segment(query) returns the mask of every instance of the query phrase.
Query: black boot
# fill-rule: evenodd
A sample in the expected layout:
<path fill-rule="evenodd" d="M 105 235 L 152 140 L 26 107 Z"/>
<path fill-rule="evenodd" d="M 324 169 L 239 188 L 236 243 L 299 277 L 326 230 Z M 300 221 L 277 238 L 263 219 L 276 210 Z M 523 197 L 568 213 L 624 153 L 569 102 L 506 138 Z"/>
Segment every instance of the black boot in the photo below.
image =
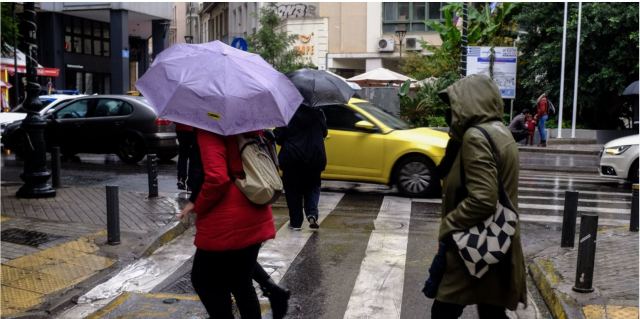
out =
<path fill-rule="evenodd" d="M 268 279 L 267 282 L 260 286 L 263 292 L 263 295 L 269 299 L 272 309 L 273 319 L 280 319 L 284 318 L 288 310 L 288 301 L 290 297 L 290 292 L 288 289 L 278 286 L 272 279 Z"/>

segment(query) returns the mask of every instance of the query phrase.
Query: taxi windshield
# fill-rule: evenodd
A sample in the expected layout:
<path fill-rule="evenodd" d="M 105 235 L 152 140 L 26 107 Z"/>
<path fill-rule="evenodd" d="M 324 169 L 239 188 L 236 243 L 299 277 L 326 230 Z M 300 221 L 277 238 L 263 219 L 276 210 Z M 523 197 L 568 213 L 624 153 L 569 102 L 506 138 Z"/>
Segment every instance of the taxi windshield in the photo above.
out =
<path fill-rule="evenodd" d="M 355 105 L 361 108 L 370 114 L 384 124 L 390 128 L 396 130 L 400 130 L 411 129 L 410 125 L 401 119 L 397 117 L 375 105 L 368 102 L 356 103 Z"/>

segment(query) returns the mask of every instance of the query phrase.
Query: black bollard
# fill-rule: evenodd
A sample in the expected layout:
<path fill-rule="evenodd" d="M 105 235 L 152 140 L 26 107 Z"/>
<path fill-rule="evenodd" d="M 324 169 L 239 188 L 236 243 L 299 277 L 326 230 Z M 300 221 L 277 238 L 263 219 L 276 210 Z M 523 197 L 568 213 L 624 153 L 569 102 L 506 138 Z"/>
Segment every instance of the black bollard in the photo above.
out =
<path fill-rule="evenodd" d="M 577 213 L 578 201 L 579 193 L 575 191 L 565 191 L 564 210 L 562 228 L 561 247 L 574 247 L 575 235 Z"/>
<path fill-rule="evenodd" d="M 148 197 L 150 198 L 154 197 L 158 197 L 158 178 L 157 180 L 158 172 L 158 163 L 157 165 L 158 160 L 156 154 L 147 154 L 147 161 L 148 181 L 149 193 Z"/>
<path fill-rule="evenodd" d="M 60 156 L 60 147 L 55 146 L 57 147 L 52 147 L 51 158 L 52 180 L 52 187 L 57 188 L 61 187 L 60 186 L 60 169 L 61 165 Z"/>
<path fill-rule="evenodd" d="M 119 198 L 118 193 L 119 189 L 118 186 L 106 186 L 107 217 L 107 236 L 109 245 L 116 245 L 120 244 L 120 238 L 119 215 Z"/>
<path fill-rule="evenodd" d="M 638 232 L 639 228 L 639 184 L 633 184 L 631 213 L 630 220 L 630 226 L 629 231 L 634 232 Z"/>
<path fill-rule="evenodd" d="M 592 286 L 596 246 L 596 239 L 598 223 L 598 216 L 595 214 L 581 214 L 581 220 L 577 263 L 575 284 L 572 289 L 577 292 L 586 293 L 592 292 L 594 290 Z"/>

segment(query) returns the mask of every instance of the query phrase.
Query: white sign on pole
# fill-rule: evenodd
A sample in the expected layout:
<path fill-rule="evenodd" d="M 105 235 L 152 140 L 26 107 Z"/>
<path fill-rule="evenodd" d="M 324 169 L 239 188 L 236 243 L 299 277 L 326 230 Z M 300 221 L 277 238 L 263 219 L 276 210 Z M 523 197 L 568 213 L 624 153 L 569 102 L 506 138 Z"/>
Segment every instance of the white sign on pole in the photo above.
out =
<path fill-rule="evenodd" d="M 517 57 L 517 47 L 494 47 L 495 56 L 493 70 L 493 79 L 499 87 L 502 98 L 507 99 L 514 99 L 516 91 Z M 490 63 L 491 47 L 485 47 L 469 46 L 467 52 L 467 75 L 478 74 L 483 74 L 490 77 L 489 69 Z"/>

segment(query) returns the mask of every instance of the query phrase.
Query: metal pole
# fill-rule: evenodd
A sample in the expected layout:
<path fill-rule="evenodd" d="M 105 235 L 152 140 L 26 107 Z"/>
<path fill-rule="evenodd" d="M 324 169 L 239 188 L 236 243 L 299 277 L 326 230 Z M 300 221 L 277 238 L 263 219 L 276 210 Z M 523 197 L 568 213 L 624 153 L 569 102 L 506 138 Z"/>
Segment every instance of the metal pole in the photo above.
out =
<path fill-rule="evenodd" d="M 575 138 L 575 132 L 577 112 L 578 89 L 579 67 L 580 46 L 581 28 L 581 16 L 582 4 L 583 3 L 579 2 L 578 19 L 577 34 L 576 47 L 575 70 L 574 87 L 573 106 L 572 121 L 572 125 L 571 138 Z"/>
<path fill-rule="evenodd" d="M 510 121 L 513 120 L 513 111 L 514 99 L 511 99 L 510 104 Z"/>
<path fill-rule="evenodd" d="M 118 192 L 119 190 L 118 186 L 106 186 L 107 217 L 107 236 L 109 245 L 116 245 L 120 244 L 119 209 L 119 199 Z"/>
<path fill-rule="evenodd" d="M 17 60 L 17 48 L 18 44 L 17 39 L 17 34 L 18 33 L 14 32 L 13 42 L 14 50 L 14 84 L 15 102 L 14 107 L 18 105 L 20 100 L 19 78 Z M 16 3 L 12 3 L 12 17 L 14 22 L 17 21 L 16 18 Z"/>
<path fill-rule="evenodd" d="M 157 164 L 158 160 L 155 154 L 147 154 L 147 163 L 148 181 L 149 193 L 148 197 L 150 198 L 154 197 L 158 197 L 158 182 L 157 178 L 158 174 L 158 169 Z"/>
<path fill-rule="evenodd" d="M 598 224 L 598 216 L 595 214 L 582 214 L 581 219 L 580 232 L 576 272 L 575 284 L 572 289 L 577 292 L 586 293 L 592 292 L 594 290 L 592 286 L 595 257 L 597 228 Z"/>
<path fill-rule="evenodd" d="M 632 201 L 630 221 L 630 226 L 629 231 L 634 232 L 638 232 L 639 228 L 639 184 L 634 184 L 633 186 L 632 197 Z"/>
<path fill-rule="evenodd" d="M 461 44 L 461 50 L 460 65 L 459 72 L 461 78 L 466 76 L 467 70 L 467 43 L 468 45 L 467 36 L 467 28 L 468 26 L 467 21 L 468 11 L 467 2 L 462 2 L 462 15 L 463 23 L 462 27 Z"/>
<path fill-rule="evenodd" d="M 15 195 L 19 198 L 34 198 L 55 197 L 56 192 L 48 182 L 51 173 L 47 170 L 46 155 L 46 148 L 44 136 L 44 131 L 47 123 L 39 113 L 43 106 L 38 97 L 40 86 L 37 81 L 37 63 L 36 59 L 38 51 L 37 41 L 36 37 L 37 33 L 35 2 L 24 2 L 24 8 L 22 32 L 26 54 L 27 85 L 26 88 L 27 96 L 23 104 L 23 108 L 27 111 L 27 115 L 21 126 L 24 132 L 27 142 L 23 147 L 24 169 L 21 177 L 25 183 L 20 188 Z"/>
<path fill-rule="evenodd" d="M 562 124 L 563 114 L 564 92 L 565 66 L 566 44 L 567 17 L 568 5 L 567 1 L 564 4 L 563 33 L 562 42 L 561 71 L 560 88 L 559 104 L 558 117 L 558 127 L 557 138 L 562 138 Z"/>
<path fill-rule="evenodd" d="M 52 180 L 52 185 L 55 189 L 60 187 L 60 169 L 61 165 L 60 156 L 60 147 L 55 146 L 57 147 L 52 147 L 51 158 Z"/>
<path fill-rule="evenodd" d="M 574 247 L 576 224 L 576 220 L 578 203 L 579 193 L 574 191 L 565 191 L 564 210 L 562 228 L 561 243 L 561 247 Z"/>

